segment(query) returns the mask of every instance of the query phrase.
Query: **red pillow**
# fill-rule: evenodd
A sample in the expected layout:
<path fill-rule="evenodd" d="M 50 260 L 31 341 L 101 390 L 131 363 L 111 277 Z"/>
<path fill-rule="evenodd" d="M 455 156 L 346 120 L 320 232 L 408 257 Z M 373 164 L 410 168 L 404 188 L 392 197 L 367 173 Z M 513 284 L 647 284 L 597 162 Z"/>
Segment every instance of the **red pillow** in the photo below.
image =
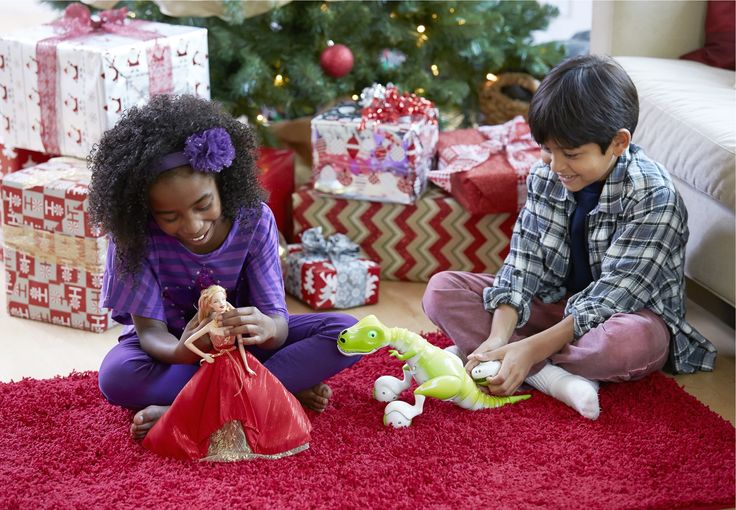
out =
<path fill-rule="evenodd" d="M 705 24 L 705 46 L 699 49 L 681 56 L 680 59 L 694 60 L 709 65 L 726 69 L 736 70 L 736 3 L 732 0 L 708 0 Z"/>

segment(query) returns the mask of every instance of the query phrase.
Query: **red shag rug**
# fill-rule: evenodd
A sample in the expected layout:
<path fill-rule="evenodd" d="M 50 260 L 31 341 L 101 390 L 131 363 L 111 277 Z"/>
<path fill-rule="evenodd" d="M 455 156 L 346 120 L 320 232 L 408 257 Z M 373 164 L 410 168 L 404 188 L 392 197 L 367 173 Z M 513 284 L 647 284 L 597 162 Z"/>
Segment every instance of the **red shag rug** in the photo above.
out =
<path fill-rule="evenodd" d="M 686 393 L 671 379 L 659 373 L 637 382 L 605 385 L 601 388 L 602 415 L 595 423 L 584 419 L 564 405 L 534 390 L 530 400 L 498 409 L 472 412 L 432 399 L 410 428 L 397 430 L 382 426 L 382 404 L 370 398 L 373 381 L 382 374 L 400 375 L 400 363 L 381 350 L 330 381 L 335 395 L 329 410 L 321 415 L 310 414 L 314 427 L 310 449 L 296 456 L 274 461 L 262 460 L 229 464 L 189 463 L 159 458 L 128 438 L 131 413 L 106 403 L 98 392 L 96 372 L 77 373 L 67 377 L 0 384 L 0 508 L 118 508 L 367 508 L 372 509 L 477 508 L 518 509 L 541 508 L 632 509 L 719 508 L 734 507 L 734 427 Z M 448 340 L 435 332 L 429 340 L 444 347 Z"/>

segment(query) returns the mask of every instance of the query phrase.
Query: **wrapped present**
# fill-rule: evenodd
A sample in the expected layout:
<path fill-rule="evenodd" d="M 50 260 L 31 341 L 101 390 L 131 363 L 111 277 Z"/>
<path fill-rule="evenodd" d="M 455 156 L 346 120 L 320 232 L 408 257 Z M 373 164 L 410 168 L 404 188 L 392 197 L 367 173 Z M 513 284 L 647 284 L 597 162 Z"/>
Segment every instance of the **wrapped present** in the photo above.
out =
<path fill-rule="evenodd" d="M 377 303 L 380 273 L 378 265 L 372 261 L 359 256 L 360 248 L 343 234 L 336 234 L 324 239 L 320 226 L 305 231 L 302 235 L 302 243 L 289 245 L 285 265 L 285 290 L 315 309 L 348 308 Z"/>
<path fill-rule="evenodd" d="M 526 180 L 531 168 L 540 158 L 540 148 L 531 136 L 529 127 L 521 115 L 504 124 L 443 132 L 439 134 L 438 149 L 438 170 L 429 171 L 429 180 L 451 193 L 472 214 L 517 213 L 523 206 L 526 199 Z"/>
<path fill-rule="evenodd" d="M 429 101 L 412 95 L 399 95 L 395 88 L 382 89 L 383 97 L 376 89 L 381 90 L 378 86 L 374 86 L 371 99 L 362 110 L 357 103 L 341 104 L 315 117 L 312 121 L 312 155 L 313 185 L 316 190 L 338 196 L 376 201 L 403 203 L 413 203 L 426 189 L 427 174 L 433 163 L 438 134 L 437 111 Z"/>
<path fill-rule="evenodd" d="M 2 218 L 5 241 L 5 270 L 7 286 L 7 306 L 10 315 L 97 332 L 102 332 L 114 324 L 108 311 L 100 306 L 100 297 L 107 250 L 107 240 L 99 229 L 92 226 L 88 219 L 88 186 L 91 176 L 85 161 L 69 158 L 54 158 L 45 163 L 6 175 L 2 180 L 1 192 L 4 209 Z"/>
<path fill-rule="evenodd" d="M 0 35 L 0 134 L 7 145 L 48 153 L 85 158 L 104 131 L 112 127 L 128 107 L 145 103 L 151 95 L 166 93 L 189 93 L 209 98 L 209 72 L 206 29 L 127 19 L 125 9 L 101 12 L 99 16 L 90 16 L 89 10 L 81 4 L 72 4 L 67 8 L 63 17 L 55 22 L 14 33 Z"/>
<path fill-rule="evenodd" d="M 0 177 L 12 172 L 25 168 L 32 167 L 49 160 L 53 156 L 45 153 L 29 150 L 16 148 L 0 143 Z"/>
<path fill-rule="evenodd" d="M 261 185 L 269 192 L 268 205 L 274 214 L 278 229 L 284 236 L 287 241 L 291 241 L 293 229 L 291 196 L 294 190 L 294 152 L 289 149 L 281 149 L 262 147 L 259 151 L 257 165 L 261 171 L 260 178 Z"/>
<path fill-rule="evenodd" d="M 0 178 L 9 173 L 25 168 L 33 166 L 46 161 L 52 156 L 39 152 L 7 147 L 0 142 Z M 0 261 L 3 261 L 3 241 L 2 228 L 0 228 Z M 0 218 L 2 218 L 2 210 L 3 212 L 2 200 L 0 200 Z"/>
<path fill-rule="evenodd" d="M 382 278 L 392 280 L 427 281 L 434 273 L 444 270 L 460 270 L 478 272 L 494 272 L 499 268 L 508 252 L 509 242 L 516 216 L 515 214 L 472 215 L 452 197 L 438 188 L 431 188 L 414 204 L 391 204 L 339 198 L 319 193 L 313 189 L 303 188 L 293 194 L 294 231 L 296 235 L 312 227 L 321 226 L 326 234 L 343 233 L 359 244 L 366 255 L 380 265 Z"/>

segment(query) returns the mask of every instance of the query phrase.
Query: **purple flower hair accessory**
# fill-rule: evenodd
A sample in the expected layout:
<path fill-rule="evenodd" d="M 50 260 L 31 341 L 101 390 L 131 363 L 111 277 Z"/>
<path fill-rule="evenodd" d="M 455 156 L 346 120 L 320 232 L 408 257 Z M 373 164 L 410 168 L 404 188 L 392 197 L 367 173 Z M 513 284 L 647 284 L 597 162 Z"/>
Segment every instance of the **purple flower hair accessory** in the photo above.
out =
<path fill-rule="evenodd" d="M 191 135 L 186 139 L 185 144 L 184 152 L 189 160 L 192 168 L 198 171 L 218 173 L 224 168 L 229 167 L 232 163 L 235 157 L 235 149 L 229 134 L 223 127 L 215 127 Z"/>

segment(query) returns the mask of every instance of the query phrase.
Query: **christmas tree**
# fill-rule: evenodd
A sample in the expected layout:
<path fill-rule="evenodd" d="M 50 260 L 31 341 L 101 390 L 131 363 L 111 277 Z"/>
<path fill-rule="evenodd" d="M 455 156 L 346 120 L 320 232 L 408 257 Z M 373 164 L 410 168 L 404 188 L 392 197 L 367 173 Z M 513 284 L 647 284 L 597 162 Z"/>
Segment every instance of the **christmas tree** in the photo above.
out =
<path fill-rule="evenodd" d="M 249 17 L 249 3 L 228 0 L 221 3 L 218 15 L 209 17 L 166 16 L 166 2 L 119 1 L 114 7 L 127 6 L 138 18 L 205 27 L 209 30 L 209 48 L 212 96 L 227 106 L 234 115 L 246 115 L 252 123 L 266 124 L 278 120 L 309 116 L 340 99 L 349 98 L 357 99 L 362 89 L 374 83 L 393 83 L 403 91 L 413 92 L 432 100 L 444 115 L 449 112 L 461 114 L 464 125 L 480 122 L 478 89 L 489 79 L 502 72 L 517 71 L 541 77 L 563 57 L 562 51 L 555 45 L 533 45 L 531 33 L 545 28 L 558 11 L 555 7 L 531 1 L 315 1 L 273 2 L 277 7 Z M 191 2 L 190 14 L 196 14 L 198 2 Z M 177 14 L 187 14 L 187 7 L 180 7 Z"/>

